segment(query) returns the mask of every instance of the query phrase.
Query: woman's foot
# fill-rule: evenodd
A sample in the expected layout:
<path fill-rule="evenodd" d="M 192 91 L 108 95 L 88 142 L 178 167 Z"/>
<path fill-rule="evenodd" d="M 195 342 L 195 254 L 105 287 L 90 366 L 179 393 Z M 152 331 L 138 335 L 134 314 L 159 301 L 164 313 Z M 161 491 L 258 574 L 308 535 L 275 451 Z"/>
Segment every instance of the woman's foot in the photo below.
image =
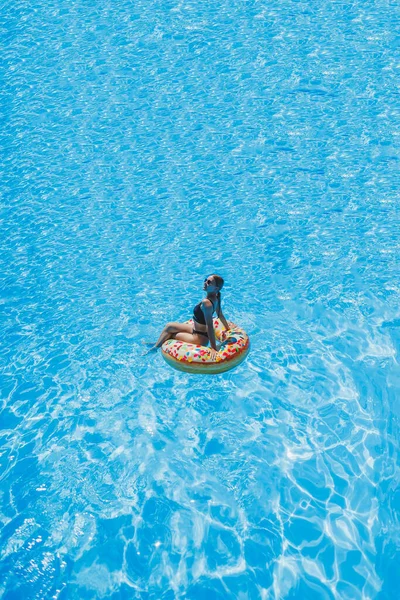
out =
<path fill-rule="evenodd" d="M 153 345 L 150 349 L 143 353 L 142 356 L 145 356 L 153 352 L 157 351 L 158 347 L 155 345 Z"/>

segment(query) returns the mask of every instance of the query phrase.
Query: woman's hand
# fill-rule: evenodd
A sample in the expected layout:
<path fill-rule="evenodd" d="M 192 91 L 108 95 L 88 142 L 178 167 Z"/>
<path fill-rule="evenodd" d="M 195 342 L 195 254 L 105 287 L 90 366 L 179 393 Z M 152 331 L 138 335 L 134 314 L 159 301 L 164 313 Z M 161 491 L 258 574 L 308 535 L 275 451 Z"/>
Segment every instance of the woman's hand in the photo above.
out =
<path fill-rule="evenodd" d="M 211 348 L 210 349 L 210 356 L 213 361 L 215 361 L 218 354 L 218 350 Z"/>

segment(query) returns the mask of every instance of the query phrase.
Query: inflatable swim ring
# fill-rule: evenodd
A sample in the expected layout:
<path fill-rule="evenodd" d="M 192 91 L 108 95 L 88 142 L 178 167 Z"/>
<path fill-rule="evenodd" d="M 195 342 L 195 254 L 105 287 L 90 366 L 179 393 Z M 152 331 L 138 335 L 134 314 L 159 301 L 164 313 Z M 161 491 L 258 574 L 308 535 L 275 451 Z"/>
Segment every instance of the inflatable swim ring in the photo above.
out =
<path fill-rule="evenodd" d="M 211 360 L 210 348 L 176 340 L 168 340 L 162 345 L 161 352 L 163 357 L 169 365 L 178 370 L 193 373 L 202 373 L 215 374 L 227 371 L 237 366 L 244 360 L 248 353 L 250 347 L 249 338 L 244 330 L 234 325 L 230 330 L 226 331 L 219 319 L 214 319 L 214 327 L 217 340 L 221 342 L 220 348 L 215 360 Z M 193 325 L 193 319 L 186 322 Z"/>

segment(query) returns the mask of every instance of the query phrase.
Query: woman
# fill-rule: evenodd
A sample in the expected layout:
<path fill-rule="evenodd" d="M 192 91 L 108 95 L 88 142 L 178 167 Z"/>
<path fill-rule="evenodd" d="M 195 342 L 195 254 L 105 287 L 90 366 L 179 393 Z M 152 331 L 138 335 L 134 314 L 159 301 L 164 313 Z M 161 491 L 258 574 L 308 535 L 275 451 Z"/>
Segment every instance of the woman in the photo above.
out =
<path fill-rule="evenodd" d="M 149 351 L 154 351 L 161 347 L 164 342 L 169 339 L 174 339 L 198 345 L 207 346 L 210 341 L 212 358 L 215 359 L 217 352 L 217 347 L 213 322 L 213 315 L 215 312 L 226 329 L 230 329 L 230 325 L 226 320 L 222 312 L 221 305 L 221 295 L 220 291 L 224 284 L 223 278 L 215 274 L 205 278 L 203 288 L 207 294 L 206 298 L 195 306 L 193 312 L 194 327 L 189 323 L 169 322 L 164 328 L 158 340 Z"/>

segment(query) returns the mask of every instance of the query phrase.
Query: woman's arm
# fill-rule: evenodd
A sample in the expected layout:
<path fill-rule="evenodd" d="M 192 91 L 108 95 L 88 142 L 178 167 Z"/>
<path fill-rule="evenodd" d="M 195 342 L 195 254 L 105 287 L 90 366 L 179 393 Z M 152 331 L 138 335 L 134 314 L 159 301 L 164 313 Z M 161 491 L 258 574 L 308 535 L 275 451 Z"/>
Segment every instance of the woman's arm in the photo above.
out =
<path fill-rule="evenodd" d="M 207 330 L 211 348 L 217 351 L 216 341 L 214 328 L 212 314 L 209 316 L 206 315 L 206 320 Z"/>
<path fill-rule="evenodd" d="M 217 351 L 216 341 L 214 328 L 213 321 L 213 306 L 209 300 L 203 300 L 202 307 L 205 318 L 207 329 L 208 336 L 210 341 L 210 345 L 213 350 Z"/>
<path fill-rule="evenodd" d="M 226 319 L 222 312 L 222 310 L 221 309 L 218 316 L 220 320 L 224 326 L 226 330 L 229 330 L 230 328 L 229 324 Z"/>
<path fill-rule="evenodd" d="M 224 326 L 226 330 L 229 330 L 230 328 L 229 324 L 223 314 L 221 304 L 221 300 L 219 297 L 218 304 L 218 308 L 217 313 L 218 317 Z"/>

